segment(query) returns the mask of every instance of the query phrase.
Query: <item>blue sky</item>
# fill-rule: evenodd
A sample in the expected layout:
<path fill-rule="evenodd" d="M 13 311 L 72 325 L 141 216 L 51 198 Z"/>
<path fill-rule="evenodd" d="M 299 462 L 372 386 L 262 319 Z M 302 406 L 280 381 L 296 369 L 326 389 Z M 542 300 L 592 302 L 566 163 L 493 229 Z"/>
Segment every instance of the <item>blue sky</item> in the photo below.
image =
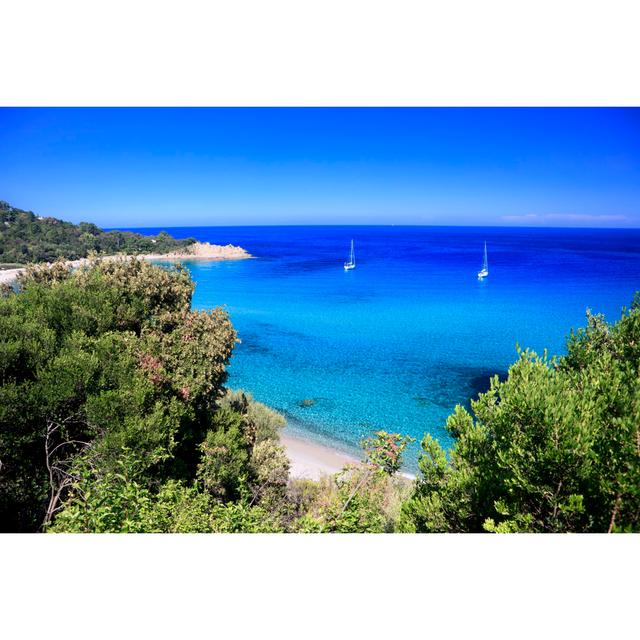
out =
<path fill-rule="evenodd" d="M 640 109 L 518 108 L 261 108 L 254 109 L 146 108 L 0 108 L 0 198 L 24 209 L 76 222 L 87 220 L 106 227 L 272 224 L 397 224 L 640 227 Z"/>

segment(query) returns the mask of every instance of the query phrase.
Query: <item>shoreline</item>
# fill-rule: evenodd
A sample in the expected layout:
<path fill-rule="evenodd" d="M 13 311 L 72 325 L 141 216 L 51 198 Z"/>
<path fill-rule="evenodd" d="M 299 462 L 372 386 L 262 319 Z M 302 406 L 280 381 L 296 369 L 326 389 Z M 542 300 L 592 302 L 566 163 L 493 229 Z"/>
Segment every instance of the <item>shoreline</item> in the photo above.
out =
<path fill-rule="evenodd" d="M 342 470 L 343 467 L 349 464 L 361 464 L 360 460 L 335 448 L 320 443 L 309 438 L 305 438 L 297 434 L 292 434 L 286 427 L 280 435 L 280 440 L 285 449 L 291 465 L 289 474 L 291 478 L 318 480 L 325 475 L 332 475 Z"/>
<path fill-rule="evenodd" d="M 216 245 L 205 242 L 197 242 L 187 248 L 188 250 L 163 254 L 123 254 L 96 256 L 96 260 L 140 259 L 152 261 L 169 261 L 173 262 L 194 260 L 211 261 L 242 260 L 254 257 L 241 247 L 233 245 Z M 19 275 L 25 272 L 27 266 L 15 268 L 0 270 L 0 284 L 13 284 Z M 83 266 L 91 262 L 92 258 L 80 258 L 80 259 L 64 261 L 66 265 L 76 268 Z M 54 263 L 48 262 L 46 263 L 34 263 L 38 265 L 50 265 Z"/>
<path fill-rule="evenodd" d="M 318 480 L 325 476 L 329 476 L 339 472 L 347 465 L 361 465 L 363 461 L 334 447 L 320 443 L 310 437 L 306 438 L 298 433 L 293 434 L 285 427 L 280 436 L 280 440 L 285 449 L 290 462 L 290 470 L 289 475 L 291 479 L 303 479 Z M 415 480 L 417 476 L 406 471 L 400 470 L 397 475 L 410 480 Z"/>

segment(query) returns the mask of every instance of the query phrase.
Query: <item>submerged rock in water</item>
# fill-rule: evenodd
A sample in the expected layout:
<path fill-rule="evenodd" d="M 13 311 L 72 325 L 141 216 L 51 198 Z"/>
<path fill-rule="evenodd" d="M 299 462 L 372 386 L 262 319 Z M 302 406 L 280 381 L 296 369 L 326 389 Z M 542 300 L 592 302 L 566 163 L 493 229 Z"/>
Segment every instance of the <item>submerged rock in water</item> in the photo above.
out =
<path fill-rule="evenodd" d="M 301 407 L 309 407 L 315 405 L 317 401 L 315 398 L 306 398 L 301 400 L 296 404 Z"/>

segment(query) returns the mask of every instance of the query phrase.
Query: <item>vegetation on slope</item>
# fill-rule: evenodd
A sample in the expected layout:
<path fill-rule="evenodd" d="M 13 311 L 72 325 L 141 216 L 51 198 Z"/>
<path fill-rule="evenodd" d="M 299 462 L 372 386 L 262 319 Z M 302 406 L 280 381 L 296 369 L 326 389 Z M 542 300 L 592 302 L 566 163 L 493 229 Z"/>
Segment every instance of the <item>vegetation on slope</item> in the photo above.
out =
<path fill-rule="evenodd" d="M 0 529 L 4 531 L 147 532 L 626 531 L 640 531 L 640 304 L 634 303 L 613 326 L 590 314 L 586 328 L 571 335 L 567 356 L 554 361 L 524 351 L 503 382 L 493 379 L 490 390 L 472 403 L 473 415 L 458 406 L 446 425 L 457 441 L 448 455 L 430 435 L 423 438 L 419 477 L 414 484 L 397 475 L 408 438 L 380 431 L 364 442 L 366 462 L 319 481 L 289 479 L 289 462 L 278 437 L 284 418 L 242 392 L 225 389 L 226 369 L 237 335 L 224 311 L 191 312 L 192 280 L 182 268 L 162 269 L 140 260 L 99 262 L 72 272 L 64 263 L 31 268 L 21 277 L 19 294 L 7 288 L 0 298 Z"/>
<path fill-rule="evenodd" d="M 40 217 L 31 212 L 18 209 L 0 200 L 0 263 L 9 263 L 24 264 L 38 262 L 50 262 L 62 257 L 71 260 L 87 257 L 91 253 L 106 255 L 119 254 L 166 253 L 182 249 L 194 243 L 194 239 L 176 240 L 164 231 L 155 236 L 144 236 L 138 233 L 119 231 L 105 232 L 93 224 L 84 222 L 77 225 L 51 217 Z"/>

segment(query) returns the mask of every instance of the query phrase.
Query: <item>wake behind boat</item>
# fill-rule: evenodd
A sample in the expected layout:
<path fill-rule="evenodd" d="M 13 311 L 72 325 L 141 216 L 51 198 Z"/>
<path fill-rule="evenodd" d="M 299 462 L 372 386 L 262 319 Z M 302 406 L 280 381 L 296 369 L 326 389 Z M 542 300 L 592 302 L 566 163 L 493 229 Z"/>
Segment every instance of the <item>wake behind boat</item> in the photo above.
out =
<path fill-rule="evenodd" d="M 354 244 L 352 239 L 351 242 L 351 247 L 349 261 L 344 263 L 344 270 L 346 271 L 354 269 L 356 265 L 355 259 Z"/>
<path fill-rule="evenodd" d="M 489 272 L 488 269 L 487 246 L 485 241 L 484 248 L 484 255 L 482 269 L 477 273 L 478 279 L 483 279 L 488 276 Z"/>

